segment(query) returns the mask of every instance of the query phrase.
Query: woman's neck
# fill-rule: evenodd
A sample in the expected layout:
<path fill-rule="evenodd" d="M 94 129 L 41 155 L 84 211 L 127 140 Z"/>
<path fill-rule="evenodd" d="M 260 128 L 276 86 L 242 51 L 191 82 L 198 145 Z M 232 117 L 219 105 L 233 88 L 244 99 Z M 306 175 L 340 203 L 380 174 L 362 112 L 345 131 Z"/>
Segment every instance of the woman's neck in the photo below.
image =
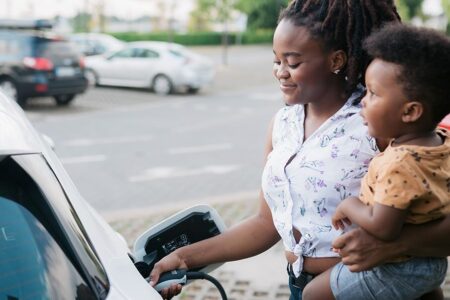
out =
<path fill-rule="evenodd" d="M 311 102 L 306 105 L 306 110 L 307 116 L 317 119 L 327 119 L 337 112 L 347 101 L 347 97 L 343 90 L 335 90 L 331 89 L 324 94 L 319 97 L 321 98 Z"/>
<path fill-rule="evenodd" d="M 316 130 L 342 107 L 345 103 L 347 101 L 344 93 L 339 94 L 335 92 L 333 93 L 327 93 L 321 96 L 319 100 L 311 102 L 305 105 L 304 133 L 304 140 L 308 139 Z"/>

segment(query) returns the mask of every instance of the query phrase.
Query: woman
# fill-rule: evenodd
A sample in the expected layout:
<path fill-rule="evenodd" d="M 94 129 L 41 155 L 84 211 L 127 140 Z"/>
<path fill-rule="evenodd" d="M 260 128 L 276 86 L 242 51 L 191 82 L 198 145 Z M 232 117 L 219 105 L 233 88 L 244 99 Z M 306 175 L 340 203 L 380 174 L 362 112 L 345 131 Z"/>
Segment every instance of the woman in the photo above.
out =
<path fill-rule="evenodd" d="M 175 269 L 196 267 L 213 263 L 241 259 L 259 254 L 274 245 L 281 237 L 285 246 L 292 300 L 301 299 L 303 288 L 312 278 L 340 261 L 340 257 L 331 250 L 331 243 L 342 234 L 331 228 L 330 219 L 338 203 L 346 196 L 358 194 L 361 177 L 365 174 L 369 160 L 378 152 L 377 143 L 368 136 L 359 114 L 359 101 L 363 95 L 362 80 L 368 60 L 361 46 L 362 41 L 375 29 L 387 22 L 399 22 L 399 18 L 392 0 L 327 1 L 299 0 L 293 2 L 282 12 L 274 37 L 274 72 L 287 105 L 277 113 L 270 127 L 266 147 L 267 160 L 263 175 L 260 208 L 258 214 L 244 221 L 221 235 L 177 250 L 157 263 L 151 274 L 151 284 L 155 284 L 162 272 Z M 163 297 L 170 298 L 181 291 L 181 286 L 174 285 L 160 293 Z M 339 239 L 337 246 L 347 261 L 348 240 Z"/>

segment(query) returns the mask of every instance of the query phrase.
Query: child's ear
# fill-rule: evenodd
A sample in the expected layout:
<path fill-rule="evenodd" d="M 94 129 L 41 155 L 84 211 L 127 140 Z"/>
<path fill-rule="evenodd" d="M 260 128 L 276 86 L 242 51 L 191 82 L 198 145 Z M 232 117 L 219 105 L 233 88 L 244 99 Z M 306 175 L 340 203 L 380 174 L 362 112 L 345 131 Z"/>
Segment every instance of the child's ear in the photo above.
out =
<path fill-rule="evenodd" d="M 332 51 L 332 52 L 330 56 L 330 71 L 336 74 L 337 74 L 342 71 L 345 67 L 347 63 L 347 55 L 345 51 L 341 50 Z"/>
<path fill-rule="evenodd" d="M 416 122 L 423 114 L 424 110 L 423 104 L 421 102 L 415 101 L 410 101 L 412 102 L 407 102 L 403 107 L 402 121 L 406 123 Z"/>

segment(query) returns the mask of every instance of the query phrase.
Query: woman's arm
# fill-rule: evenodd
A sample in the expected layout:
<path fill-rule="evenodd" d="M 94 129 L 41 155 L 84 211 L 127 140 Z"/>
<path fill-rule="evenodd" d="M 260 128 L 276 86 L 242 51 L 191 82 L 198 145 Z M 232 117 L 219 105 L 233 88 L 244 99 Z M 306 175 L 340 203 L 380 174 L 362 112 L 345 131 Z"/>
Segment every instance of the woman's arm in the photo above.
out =
<path fill-rule="evenodd" d="M 180 248 L 176 250 L 156 263 L 150 275 L 152 285 L 155 285 L 158 281 L 160 274 L 164 272 L 182 268 L 188 269 L 215 263 L 242 259 L 256 255 L 268 249 L 276 243 L 280 238 L 275 228 L 272 218 L 271 212 L 263 196 L 263 192 L 260 192 L 260 205 L 258 213 L 256 215 L 245 220 L 221 234 L 209 239 Z M 181 291 L 181 285 L 172 285 L 171 287 L 163 290 L 161 294 L 165 299 L 169 299 Z M 265 158 L 272 150 L 272 138 L 273 119 L 270 125 L 265 148 Z"/>
<path fill-rule="evenodd" d="M 333 247 L 338 250 L 342 258 L 342 262 L 348 266 L 352 272 L 367 270 L 381 264 L 387 260 L 403 255 L 409 255 L 423 257 L 443 257 L 450 256 L 450 218 L 449 214 L 445 218 L 419 225 L 405 225 L 398 239 L 390 242 L 384 242 L 377 239 L 369 234 L 361 228 L 356 229 L 342 235 L 333 242 Z"/>

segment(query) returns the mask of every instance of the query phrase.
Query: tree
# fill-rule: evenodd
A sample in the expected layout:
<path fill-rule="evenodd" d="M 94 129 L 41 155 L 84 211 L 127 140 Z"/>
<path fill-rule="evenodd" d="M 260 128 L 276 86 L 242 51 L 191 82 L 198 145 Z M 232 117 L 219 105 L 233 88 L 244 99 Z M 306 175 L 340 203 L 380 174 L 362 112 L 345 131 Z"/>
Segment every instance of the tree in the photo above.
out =
<path fill-rule="evenodd" d="M 402 17 L 402 19 L 407 20 L 409 20 L 416 16 L 417 16 L 421 15 L 421 11 L 423 0 L 396 0 L 396 4 Z"/>
<path fill-rule="evenodd" d="M 195 9 L 191 12 L 190 17 L 190 29 L 194 31 L 204 31 L 208 30 L 212 17 L 213 12 L 215 9 L 216 4 L 216 0 L 197 0 L 197 4 Z"/>
<path fill-rule="evenodd" d="M 237 0 L 235 8 L 247 14 L 248 19 L 247 23 L 249 29 L 273 29 L 276 27 L 279 14 L 282 7 L 286 7 L 289 1 L 287 0 L 257 0 L 259 1 L 251 0 Z"/>
<path fill-rule="evenodd" d="M 441 4 L 445 14 L 447 17 L 447 29 L 446 31 L 449 36 L 450 34 L 450 0 L 441 0 Z"/>

